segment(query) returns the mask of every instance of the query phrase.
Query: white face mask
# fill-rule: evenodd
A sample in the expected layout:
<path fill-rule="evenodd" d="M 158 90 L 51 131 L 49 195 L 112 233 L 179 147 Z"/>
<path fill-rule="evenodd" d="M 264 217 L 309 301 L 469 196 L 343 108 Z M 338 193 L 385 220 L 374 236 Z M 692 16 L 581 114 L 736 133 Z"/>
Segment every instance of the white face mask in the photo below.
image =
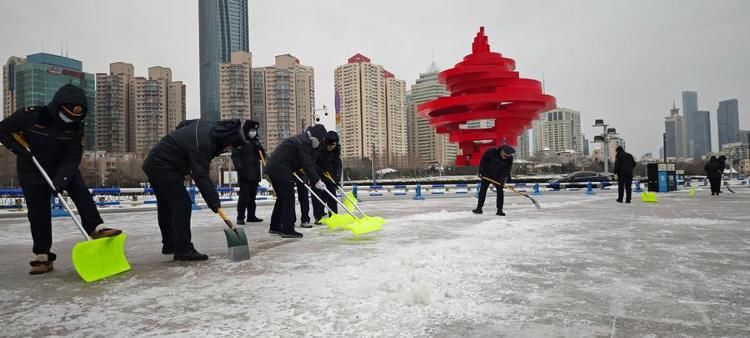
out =
<path fill-rule="evenodd" d="M 248 133 L 248 137 L 251 138 L 251 139 L 256 137 L 257 135 L 257 131 L 255 130 L 250 130 Z"/>
<path fill-rule="evenodd" d="M 67 117 L 62 111 L 58 112 L 60 118 L 66 123 L 71 123 L 75 122 L 75 121 Z"/>

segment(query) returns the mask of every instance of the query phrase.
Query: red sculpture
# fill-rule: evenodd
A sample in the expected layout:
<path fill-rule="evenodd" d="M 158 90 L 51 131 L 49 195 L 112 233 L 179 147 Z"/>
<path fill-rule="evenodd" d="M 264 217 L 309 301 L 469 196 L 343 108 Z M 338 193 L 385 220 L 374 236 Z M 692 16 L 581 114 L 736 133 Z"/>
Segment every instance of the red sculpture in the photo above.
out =
<path fill-rule="evenodd" d="M 487 37 L 484 33 L 484 27 L 480 27 L 472 45 L 472 52 L 453 68 L 439 73 L 439 79 L 447 88 L 451 95 L 420 104 L 417 108 L 419 114 L 428 119 L 438 133 L 449 133 L 449 142 L 458 143 L 462 153 L 456 157 L 456 165 L 478 165 L 482 155 L 488 148 L 505 144 L 516 145 L 518 136 L 529 128 L 533 120 L 537 119 L 539 113 L 556 107 L 556 101 L 553 96 L 542 94 L 542 84 L 538 80 L 520 78 L 519 73 L 515 71 L 515 61 L 504 57 L 499 53 L 491 52 Z M 458 127 L 474 120 L 495 120 L 494 128 L 465 129 Z"/>

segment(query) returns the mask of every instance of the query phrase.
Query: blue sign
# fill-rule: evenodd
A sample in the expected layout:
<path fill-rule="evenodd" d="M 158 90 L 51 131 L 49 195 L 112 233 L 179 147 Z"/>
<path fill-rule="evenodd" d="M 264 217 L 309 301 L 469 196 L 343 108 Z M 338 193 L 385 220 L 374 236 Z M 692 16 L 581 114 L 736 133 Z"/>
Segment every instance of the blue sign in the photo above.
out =
<path fill-rule="evenodd" d="M 664 171 L 659 171 L 658 174 L 658 182 L 659 186 L 658 191 L 661 192 L 668 192 L 668 172 Z"/>

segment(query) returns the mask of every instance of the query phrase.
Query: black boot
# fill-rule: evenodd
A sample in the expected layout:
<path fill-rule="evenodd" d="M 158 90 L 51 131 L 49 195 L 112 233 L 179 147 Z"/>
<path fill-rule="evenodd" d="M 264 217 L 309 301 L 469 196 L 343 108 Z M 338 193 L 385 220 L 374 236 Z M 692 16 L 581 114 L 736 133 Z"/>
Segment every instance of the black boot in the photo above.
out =
<path fill-rule="evenodd" d="M 163 244 L 161 252 L 165 255 L 174 254 L 174 249 L 171 245 Z"/>
<path fill-rule="evenodd" d="M 269 229 L 268 233 L 271 234 L 277 235 L 281 235 L 282 233 L 283 232 L 279 230 Z"/>
<path fill-rule="evenodd" d="M 254 223 L 261 222 L 264 220 L 256 217 L 254 216 L 249 218 L 248 217 L 247 222 Z"/>
<path fill-rule="evenodd" d="M 236 225 L 244 225 L 246 224 L 243 218 L 238 218 L 236 221 Z"/>
<path fill-rule="evenodd" d="M 208 255 L 200 253 L 196 250 L 193 248 L 191 252 L 176 254 L 174 256 L 174 260 L 179 261 L 199 261 L 206 260 L 208 259 Z"/>
<path fill-rule="evenodd" d="M 477 208 L 471 211 L 475 214 L 482 214 L 483 212 L 481 208 Z"/>
<path fill-rule="evenodd" d="M 302 238 L 303 236 L 303 234 L 293 230 L 290 232 L 282 232 L 281 235 L 282 238 Z"/>
<path fill-rule="evenodd" d="M 496 213 L 497 216 L 503 216 L 507 215 L 501 210 L 498 210 Z"/>

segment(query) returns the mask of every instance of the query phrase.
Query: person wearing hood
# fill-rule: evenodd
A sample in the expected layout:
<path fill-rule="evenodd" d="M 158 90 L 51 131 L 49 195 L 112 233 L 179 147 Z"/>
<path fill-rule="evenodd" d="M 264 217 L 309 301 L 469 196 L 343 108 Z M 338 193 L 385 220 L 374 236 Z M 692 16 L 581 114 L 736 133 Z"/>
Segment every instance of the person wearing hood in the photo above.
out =
<path fill-rule="evenodd" d="M 721 179 L 725 168 L 724 163 L 719 160 L 716 156 L 711 156 L 709 162 L 704 166 L 704 170 L 709 181 L 712 194 L 713 195 L 719 196 L 721 192 Z"/>
<path fill-rule="evenodd" d="M 623 196 L 625 193 L 625 203 L 631 203 L 633 172 L 636 165 L 636 162 L 633 156 L 629 153 L 625 152 L 622 146 L 618 146 L 616 149 L 616 158 L 614 166 L 614 172 L 617 176 L 618 184 L 618 197 L 616 201 L 619 203 L 623 203 Z"/>
<path fill-rule="evenodd" d="M 506 216 L 503 210 L 504 204 L 504 195 L 503 186 L 511 177 L 511 170 L 515 151 L 510 145 L 504 145 L 500 147 L 488 149 L 483 155 L 480 161 L 479 174 L 482 177 L 486 177 L 494 180 L 502 184 L 498 185 L 481 178 L 480 189 L 478 196 L 478 204 L 476 209 L 471 211 L 476 214 L 483 214 L 482 210 L 490 183 L 496 186 L 497 198 L 496 204 L 497 210 L 496 215 L 501 216 Z"/>
<path fill-rule="evenodd" d="M 211 160 L 232 147 L 241 147 L 246 142 L 241 121 L 237 119 L 212 122 L 198 119 L 182 121 L 175 130 L 162 138 L 151 150 L 144 162 L 142 167 L 148 178 L 157 200 L 157 215 L 162 237 L 162 254 L 173 254 L 174 260 L 207 260 L 208 256 L 197 251 L 191 241 L 190 223 L 192 208 L 190 197 L 184 186 L 185 176 L 189 175 L 195 183 L 209 208 L 216 213 L 221 206 L 219 196 L 209 175 Z"/>
<path fill-rule="evenodd" d="M 32 267 L 30 274 L 41 274 L 52 271 L 56 255 L 52 251 L 51 208 L 50 199 L 53 194 L 66 191 L 74 203 L 81 218 L 84 229 L 94 239 L 119 235 L 121 230 L 100 227 L 103 222 L 87 186 L 82 177 L 79 167 L 83 153 L 84 120 L 89 110 L 84 91 L 75 85 L 67 84 L 58 90 L 49 104 L 45 106 L 33 106 L 20 109 L 0 122 L 0 142 L 17 155 L 17 175 L 25 198 L 28 211 L 27 216 L 30 223 L 35 257 L 30 263 Z M 51 189 L 33 162 L 32 153 L 52 180 L 55 189 Z M 13 138 L 13 133 L 21 134 L 29 145 L 30 152 Z"/>
<path fill-rule="evenodd" d="M 341 151 L 339 140 L 339 135 L 334 131 L 328 131 L 325 140 L 325 145 L 320 147 L 316 160 L 316 164 L 319 176 L 329 175 L 333 178 L 334 182 L 326 178 L 323 179 L 328 191 L 335 196 L 341 180 L 342 162 L 340 157 Z M 326 216 L 326 209 L 317 199 L 313 199 L 313 209 L 315 220 L 315 224 L 320 225 L 320 220 Z M 324 191 L 320 191 L 318 195 L 324 200 L 330 209 L 334 212 L 338 212 L 338 203 L 329 194 Z"/>
<path fill-rule="evenodd" d="M 308 182 L 315 182 L 313 187 L 325 190 L 326 186 L 321 180 L 317 172 L 314 160 L 314 151 L 320 147 L 325 140 L 326 130 L 320 123 L 307 128 L 304 133 L 288 138 L 281 142 L 272 153 L 265 169 L 271 180 L 272 185 L 276 193 L 276 198 L 271 219 L 269 233 L 279 235 L 285 238 L 300 238 L 304 236 L 294 229 L 295 216 L 294 195 L 294 186 L 296 179 L 292 174 L 302 169 L 306 175 Z"/>
<path fill-rule="evenodd" d="M 259 123 L 252 120 L 246 120 L 243 126 L 243 132 L 248 142 L 242 146 L 237 148 L 233 148 L 231 157 L 235 168 L 238 174 L 240 188 L 237 206 L 237 224 L 244 225 L 246 220 L 249 222 L 260 222 L 264 221 L 256 216 L 256 197 L 259 183 L 261 179 L 261 152 L 264 159 L 266 155 L 265 151 L 259 140 L 257 135 Z M 245 220 L 245 213 L 247 210 L 247 217 Z"/>

